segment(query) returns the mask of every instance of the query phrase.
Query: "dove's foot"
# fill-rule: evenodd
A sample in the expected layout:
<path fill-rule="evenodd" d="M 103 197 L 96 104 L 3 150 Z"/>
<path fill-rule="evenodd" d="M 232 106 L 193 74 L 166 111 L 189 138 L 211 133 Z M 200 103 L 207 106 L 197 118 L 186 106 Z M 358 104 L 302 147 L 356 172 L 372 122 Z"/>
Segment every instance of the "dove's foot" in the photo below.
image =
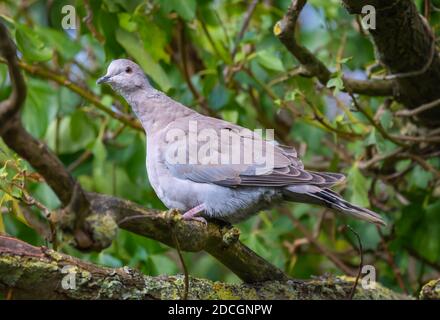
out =
<path fill-rule="evenodd" d="M 205 208 L 204 204 L 201 204 L 191 209 L 184 213 L 182 217 L 184 221 L 185 220 L 195 220 L 201 222 L 205 225 L 207 225 L 207 223 L 206 219 L 200 216 L 197 215 L 204 210 L 205 210 Z"/>

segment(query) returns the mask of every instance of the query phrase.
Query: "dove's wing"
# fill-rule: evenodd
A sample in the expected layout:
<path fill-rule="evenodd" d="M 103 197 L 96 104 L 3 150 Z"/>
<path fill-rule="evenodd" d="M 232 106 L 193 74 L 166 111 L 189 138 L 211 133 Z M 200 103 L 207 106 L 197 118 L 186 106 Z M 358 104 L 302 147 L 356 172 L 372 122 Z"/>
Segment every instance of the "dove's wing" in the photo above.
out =
<path fill-rule="evenodd" d="M 210 183 L 228 187 L 249 186 L 259 187 L 263 186 L 270 187 L 280 187 L 289 185 L 308 184 L 324 187 L 330 186 L 339 182 L 345 177 L 341 174 L 312 172 L 305 170 L 302 162 L 298 159 L 296 150 L 292 147 L 278 144 L 274 141 L 267 140 L 254 132 L 236 125 L 218 119 L 197 115 L 192 118 L 193 124 L 197 123 L 196 131 L 200 139 L 196 142 L 194 138 L 188 140 L 189 135 L 174 139 L 166 143 L 165 152 L 165 163 L 171 174 L 177 178 L 189 180 L 200 183 Z M 190 122 L 187 118 L 172 122 L 165 130 L 172 128 L 179 128 L 188 133 L 188 126 Z M 176 161 L 175 157 L 178 148 L 186 144 L 184 161 Z M 228 139 L 222 138 L 222 134 L 230 134 Z M 259 157 L 256 153 L 257 148 L 261 151 Z M 273 157 L 266 155 L 273 153 Z M 217 140 L 212 135 L 217 136 Z"/>

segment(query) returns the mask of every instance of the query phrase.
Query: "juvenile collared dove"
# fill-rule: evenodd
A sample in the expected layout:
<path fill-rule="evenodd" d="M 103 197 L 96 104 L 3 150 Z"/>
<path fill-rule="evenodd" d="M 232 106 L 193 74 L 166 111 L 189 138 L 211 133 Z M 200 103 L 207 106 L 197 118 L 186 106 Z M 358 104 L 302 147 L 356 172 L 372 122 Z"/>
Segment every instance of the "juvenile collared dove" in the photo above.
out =
<path fill-rule="evenodd" d="M 385 224 L 378 214 L 345 201 L 342 197 L 328 188 L 344 180 L 344 175 L 337 173 L 326 173 L 307 171 L 297 156 L 297 152 L 293 147 L 281 145 L 249 130 L 222 120 L 202 115 L 173 100 L 162 92 L 153 88 L 139 66 L 130 60 L 118 59 L 110 63 L 106 75 L 97 80 L 97 84 L 106 83 L 125 98 L 141 122 L 147 136 L 147 170 L 150 183 L 158 196 L 167 207 L 180 210 L 184 219 L 207 221 L 202 217 L 219 219 L 231 223 L 237 223 L 255 214 L 259 211 L 278 204 L 283 200 L 320 205 L 330 208 L 339 213 L 378 224 Z M 261 161 L 255 161 L 252 147 L 261 145 L 262 153 L 271 152 L 272 165 L 266 168 Z M 237 162 L 231 161 L 230 151 L 234 157 L 242 150 Z M 216 140 L 215 134 L 218 138 L 225 132 L 229 133 L 230 137 Z M 180 157 L 180 161 L 176 161 L 176 156 L 180 152 Z"/>

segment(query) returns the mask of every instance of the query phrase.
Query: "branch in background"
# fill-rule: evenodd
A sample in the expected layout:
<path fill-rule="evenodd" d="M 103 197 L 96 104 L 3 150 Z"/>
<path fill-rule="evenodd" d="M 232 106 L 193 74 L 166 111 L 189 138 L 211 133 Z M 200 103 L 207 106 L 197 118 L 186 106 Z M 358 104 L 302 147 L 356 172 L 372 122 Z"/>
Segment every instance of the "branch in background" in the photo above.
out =
<path fill-rule="evenodd" d="M 210 108 L 204 96 L 199 93 L 197 89 L 194 85 L 192 81 L 190 73 L 188 67 L 188 59 L 186 47 L 185 30 L 185 25 L 179 18 L 178 23 L 178 29 L 177 44 L 178 50 L 180 54 L 180 62 L 182 66 L 183 75 L 186 82 L 194 98 L 197 102 L 202 108 L 204 113 L 210 116 L 217 116 L 214 110 Z"/>
<path fill-rule="evenodd" d="M 356 98 L 352 92 L 348 92 L 351 98 L 356 109 L 364 115 L 373 127 L 377 129 L 384 138 L 394 143 L 399 146 L 404 148 L 408 147 L 406 144 L 399 141 L 395 138 L 386 132 L 386 131 L 382 126 L 379 121 L 375 121 L 375 119 L 362 107 L 361 107 Z"/>
<path fill-rule="evenodd" d="M 316 56 L 303 46 L 297 43 L 295 36 L 295 29 L 300 13 L 307 1 L 305 0 L 292 0 L 291 4 L 285 16 L 274 26 L 274 33 L 289 51 L 307 71 L 307 74 L 314 76 L 319 80 L 321 84 L 325 86 L 332 76 L 332 72 Z M 364 95 L 379 96 L 392 96 L 394 93 L 394 85 L 393 81 L 387 80 L 362 80 L 352 79 L 344 76 L 343 81 L 345 90 Z"/>
<path fill-rule="evenodd" d="M 89 0 L 84 0 L 84 4 L 87 14 L 84 18 L 83 20 L 91 33 L 94 37 L 96 39 L 102 44 L 106 41 L 104 37 L 95 27 L 93 23 L 93 13 Z"/>
<path fill-rule="evenodd" d="M 0 125 L 0 134 L 6 130 L 7 130 L 6 119 L 14 119 L 14 123 L 17 121 L 16 116 L 24 102 L 26 95 L 26 85 L 18 67 L 18 62 L 16 58 L 16 46 L 9 37 L 6 27 L 0 22 L 0 52 L 8 62 L 8 67 L 12 85 L 12 93 L 8 99 L 0 103 Z"/>
<path fill-rule="evenodd" d="M 440 289 L 439 291 L 440 285 L 440 279 L 436 279 L 438 280 L 432 280 L 422 287 L 419 298 L 423 300 L 439 300 L 440 298 Z"/>
<path fill-rule="evenodd" d="M 373 5 L 376 10 L 376 28 L 369 30 L 374 42 L 380 61 L 389 71 L 393 75 L 397 75 L 393 81 L 397 84 L 395 98 L 410 110 L 415 109 L 422 105 L 427 104 L 440 98 L 440 90 L 437 89 L 440 82 L 440 58 L 435 48 L 435 38 L 431 29 L 425 18 L 420 15 L 415 4 L 412 0 L 342 0 L 345 6 L 351 14 L 361 14 L 362 7 L 366 5 Z M 428 108 L 417 114 L 421 123 L 428 126 L 437 126 L 440 122 L 440 108 Z"/>
<path fill-rule="evenodd" d="M 231 58 L 232 64 L 234 64 L 234 60 L 239 48 L 240 42 L 244 36 L 245 32 L 248 27 L 253 14 L 259 1 L 257 0 L 253 0 L 249 5 L 246 11 L 244 18 L 243 23 L 237 36 L 234 42 L 234 44 L 230 54 Z M 226 83 L 230 83 L 229 82 L 233 73 L 234 66 L 227 66 L 224 72 L 224 76 Z"/>
<path fill-rule="evenodd" d="M 36 65 L 30 65 L 23 61 L 18 61 L 17 63 L 20 68 L 33 75 L 44 79 L 48 79 L 53 81 L 69 89 L 77 94 L 94 105 L 99 109 L 111 117 L 116 119 L 136 130 L 144 132 L 139 122 L 135 119 L 131 117 L 124 114 L 115 112 L 103 104 L 98 97 L 88 90 L 71 81 L 62 75 L 56 73 L 52 71 Z M 0 58 L 0 63 L 6 63 L 8 62 Z"/>
<path fill-rule="evenodd" d="M 1 129 L 0 134 L 7 145 L 30 163 L 34 169 L 38 171 L 45 179 L 48 184 L 54 191 L 64 206 L 76 209 L 75 213 L 76 217 L 75 222 L 75 238 L 80 248 L 87 248 L 92 241 L 89 236 L 80 229 L 90 208 L 87 200 L 83 191 L 76 182 L 57 157 L 49 150 L 45 144 L 32 137 L 23 127 L 20 120 L 19 113 L 26 96 L 26 86 L 20 71 L 17 59 L 15 46 L 10 38 L 7 30 L 3 23 L 0 23 L 0 52 L 8 62 L 11 80 L 13 84 L 12 92 L 9 99 L 1 103 L 0 108 L 0 117 Z"/>
<path fill-rule="evenodd" d="M 440 106 L 440 99 L 438 99 L 433 101 L 422 105 L 418 107 L 411 110 L 401 110 L 395 113 L 396 116 L 403 117 L 409 117 L 418 115 L 418 114 L 436 107 Z"/>
<path fill-rule="evenodd" d="M 356 272 L 349 267 L 342 261 L 333 253 L 324 246 L 308 231 L 306 227 L 302 225 L 300 221 L 293 216 L 287 209 L 281 208 L 281 213 L 289 219 L 292 223 L 304 236 L 308 241 L 311 244 L 322 254 L 328 258 L 336 267 L 346 274 L 350 276 L 355 276 Z"/>
<path fill-rule="evenodd" d="M 178 299 L 184 290 L 184 281 L 182 276 L 161 276 L 157 277 L 147 276 L 127 267 L 116 269 L 106 268 L 87 263 L 67 255 L 61 254 L 43 247 L 35 247 L 14 238 L 0 236 L 0 269 L 4 271 L 0 275 L 0 292 L 7 293 L 11 299 L 141 299 Z M 339 299 L 344 299 L 352 288 L 354 279 L 342 277 L 328 278 L 323 277 L 308 281 L 276 281 L 257 284 L 248 284 L 232 285 L 195 278 L 191 278 L 188 295 L 188 299 Z M 377 284 L 375 289 L 367 290 L 358 287 L 354 296 L 355 299 L 410 299 L 410 297 L 398 294 Z M 61 284 L 69 273 L 74 277 L 76 289 L 63 289 Z"/>

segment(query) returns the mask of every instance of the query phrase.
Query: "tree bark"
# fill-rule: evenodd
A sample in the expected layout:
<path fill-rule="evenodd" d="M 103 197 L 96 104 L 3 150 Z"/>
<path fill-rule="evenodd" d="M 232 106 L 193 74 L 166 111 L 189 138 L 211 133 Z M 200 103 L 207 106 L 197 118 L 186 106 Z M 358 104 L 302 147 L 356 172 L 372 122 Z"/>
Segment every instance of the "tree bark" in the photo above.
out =
<path fill-rule="evenodd" d="M 435 37 L 426 19 L 419 14 L 413 0 L 342 0 L 345 6 L 351 14 L 362 14 L 362 8 L 369 4 L 376 9 L 376 28 L 368 30 L 371 34 L 379 61 L 391 73 L 383 79 L 358 80 L 343 76 L 344 90 L 351 93 L 374 96 L 392 96 L 410 110 L 425 106 L 423 112 L 417 112 L 416 120 L 425 126 L 430 127 L 438 126 L 440 122 L 440 103 L 437 103 L 440 98 L 440 58 L 435 45 Z M 326 85 L 332 75 L 331 70 L 311 52 L 295 40 L 295 29 L 299 15 L 308 0 L 292 0 L 290 5 L 284 17 L 274 26 L 274 33 L 289 51 L 307 71 L 307 76 L 315 76 L 322 85 Z"/>
<path fill-rule="evenodd" d="M 144 275 L 137 271 L 126 267 L 115 269 L 107 268 L 84 262 L 73 257 L 56 252 L 47 248 L 33 246 L 14 238 L 0 236 L 0 291 L 9 298 L 16 299 L 170 299 L 181 299 L 184 291 L 184 279 L 183 275 L 153 277 Z M 228 284 L 190 277 L 188 299 L 259 299 L 263 300 L 274 299 L 346 299 L 350 294 L 354 279 L 346 277 L 332 277 L 303 281 L 299 280 L 271 281 L 252 284 Z M 377 284 L 374 289 L 367 290 L 358 285 L 354 299 L 409 299 L 409 297 L 396 293 Z"/>
<path fill-rule="evenodd" d="M 436 279 L 438 280 L 432 280 L 422 287 L 419 298 L 421 299 L 428 300 L 440 300 L 440 279 Z"/>
<path fill-rule="evenodd" d="M 409 109 L 414 109 L 424 104 L 432 102 L 440 98 L 440 58 L 435 46 L 435 37 L 431 28 L 425 18 L 419 14 L 414 1 L 410 0 L 343 0 L 344 4 L 351 14 L 361 14 L 362 8 L 367 5 L 372 5 L 376 10 L 376 28 L 369 30 L 374 42 L 379 61 L 388 69 L 397 85 L 394 97 Z M 420 122 L 429 126 L 434 126 L 440 124 L 440 107 L 438 106 L 425 111 L 418 115 Z"/>

